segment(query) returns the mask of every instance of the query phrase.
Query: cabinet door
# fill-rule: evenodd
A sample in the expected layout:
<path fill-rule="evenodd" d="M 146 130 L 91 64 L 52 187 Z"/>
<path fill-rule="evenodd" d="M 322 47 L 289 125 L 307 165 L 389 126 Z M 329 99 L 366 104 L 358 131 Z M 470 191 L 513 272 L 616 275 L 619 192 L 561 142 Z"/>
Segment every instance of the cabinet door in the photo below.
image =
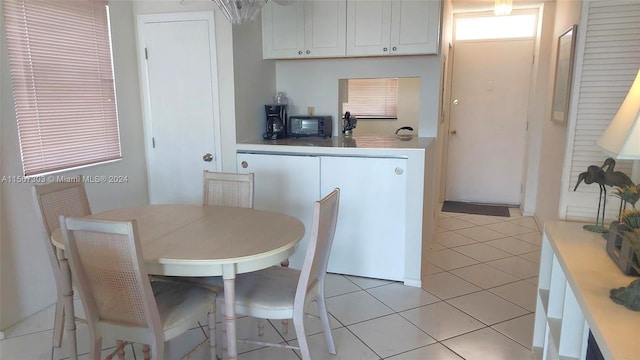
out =
<path fill-rule="evenodd" d="M 346 13 L 346 0 L 339 0 L 337 1 L 302 1 L 305 6 L 305 57 L 330 57 L 345 56 Z"/>
<path fill-rule="evenodd" d="M 305 236 L 290 259 L 290 268 L 301 269 L 306 251 L 313 215 L 313 203 L 321 198 L 319 193 L 320 164 L 319 157 L 259 154 L 251 154 L 237 153 L 237 168 L 239 173 L 254 173 L 254 208 L 261 210 L 274 211 L 286 214 L 297 218 L 305 224 Z"/>
<path fill-rule="evenodd" d="M 263 59 L 288 58 L 299 58 L 304 56 L 304 1 L 296 1 L 291 4 L 286 6 L 279 5 L 274 2 L 270 2 L 265 5 L 262 11 Z"/>
<path fill-rule="evenodd" d="M 347 56 L 383 55 L 389 53 L 391 22 L 391 0 L 349 0 L 347 3 L 347 27 L 346 50 Z"/>
<path fill-rule="evenodd" d="M 327 194 L 335 187 L 341 188 L 338 221 L 329 261 L 328 271 L 337 273 L 368 277 L 403 281 L 405 272 L 406 212 L 406 159 L 343 157 L 321 157 L 321 195 Z"/>
<path fill-rule="evenodd" d="M 440 13 L 440 1 L 408 0 L 394 0 L 392 4 L 391 37 L 390 50 L 392 55 L 423 54 L 437 54 L 438 50 L 439 25 Z"/>

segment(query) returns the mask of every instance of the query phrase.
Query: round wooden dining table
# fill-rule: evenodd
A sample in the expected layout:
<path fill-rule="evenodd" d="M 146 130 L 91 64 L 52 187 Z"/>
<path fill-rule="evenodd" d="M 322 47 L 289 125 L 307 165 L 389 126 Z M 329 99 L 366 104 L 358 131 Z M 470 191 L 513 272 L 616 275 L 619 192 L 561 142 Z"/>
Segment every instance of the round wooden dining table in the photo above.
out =
<path fill-rule="evenodd" d="M 234 286 L 236 274 L 255 271 L 279 264 L 294 253 L 296 245 L 304 236 L 305 228 L 300 220 L 284 214 L 247 208 L 200 205 L 172 205 L 150 205 L 108 210 L 93 214 L 89 218 L 108 220 L 136 220 L 146 269 L 149 274 L 172 276 L 222 276 L 224 281 L 225 314 L 228 359 L 236 359 L 235 294 Z M 63 277 L 66 315 L 65 326 L 70 346 L 70 358 L 77 358 L 71 274 L 64 252 L 64 240 L 59 229 L 52 233 L 52 242 L 57 249 Z"/>

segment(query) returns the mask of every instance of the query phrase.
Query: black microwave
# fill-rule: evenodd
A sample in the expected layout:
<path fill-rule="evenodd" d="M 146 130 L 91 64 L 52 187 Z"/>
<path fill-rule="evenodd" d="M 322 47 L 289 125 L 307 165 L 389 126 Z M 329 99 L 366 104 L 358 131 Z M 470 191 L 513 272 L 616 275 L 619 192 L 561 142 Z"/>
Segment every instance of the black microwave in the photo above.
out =
<path fill-rule="evenodd" d="M 288 137 L 324 137 L 324 138 L 332 136 L 332 116 L 290 116 L 287 125 L 287 133 Z"/>

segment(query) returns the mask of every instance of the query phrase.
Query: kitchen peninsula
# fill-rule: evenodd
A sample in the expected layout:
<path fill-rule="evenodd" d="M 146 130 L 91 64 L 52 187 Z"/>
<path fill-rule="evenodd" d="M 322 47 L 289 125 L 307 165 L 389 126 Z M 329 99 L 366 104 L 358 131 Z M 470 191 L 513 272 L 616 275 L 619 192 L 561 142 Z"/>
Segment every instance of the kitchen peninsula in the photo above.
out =
<path fill-rule="evenodd" d="M 307 234 L 290 260 L 292 268 L 301 268 L 312 220 L 312 203 L 337 186 L 341 189 L 339 216 L 328 268 L 329 272 L 374 278 L 401 281 L 410 286 L 421 286 L 422 265 L 429 254 L 435 234 L 435 180 L 434 161 L 435 143 L 433 138 L 416 138 L 402 141 L 394 136 L 336 136 L 329 138 L 298 138 L 246 141 L 237 143 L 237 172 L 255 174 L 255 208 L 278 211 L 297 217 L 305 224 Z"/>

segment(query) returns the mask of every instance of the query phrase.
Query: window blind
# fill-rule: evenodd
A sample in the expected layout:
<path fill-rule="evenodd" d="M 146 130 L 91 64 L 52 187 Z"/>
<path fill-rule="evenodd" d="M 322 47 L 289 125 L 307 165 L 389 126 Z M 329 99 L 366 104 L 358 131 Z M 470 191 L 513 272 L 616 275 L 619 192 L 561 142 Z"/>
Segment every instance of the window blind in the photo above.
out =
<path fill-rule="evenodd" d="M 382 78 L 378 79 L 348 79 L 348 102 L 343 103 L 343 111 L 349 111 L 351 114 L 361 118 L 397 118 L 398 78 Z"/>
<path fill-rule="evenodd" d="M 33 175 L 107 161 L 121 158 L 109 30 L 107 0 L 31 1 L 19 0 L 3 0 L 10 72 L 12 81 L 24 175 Z"/>

